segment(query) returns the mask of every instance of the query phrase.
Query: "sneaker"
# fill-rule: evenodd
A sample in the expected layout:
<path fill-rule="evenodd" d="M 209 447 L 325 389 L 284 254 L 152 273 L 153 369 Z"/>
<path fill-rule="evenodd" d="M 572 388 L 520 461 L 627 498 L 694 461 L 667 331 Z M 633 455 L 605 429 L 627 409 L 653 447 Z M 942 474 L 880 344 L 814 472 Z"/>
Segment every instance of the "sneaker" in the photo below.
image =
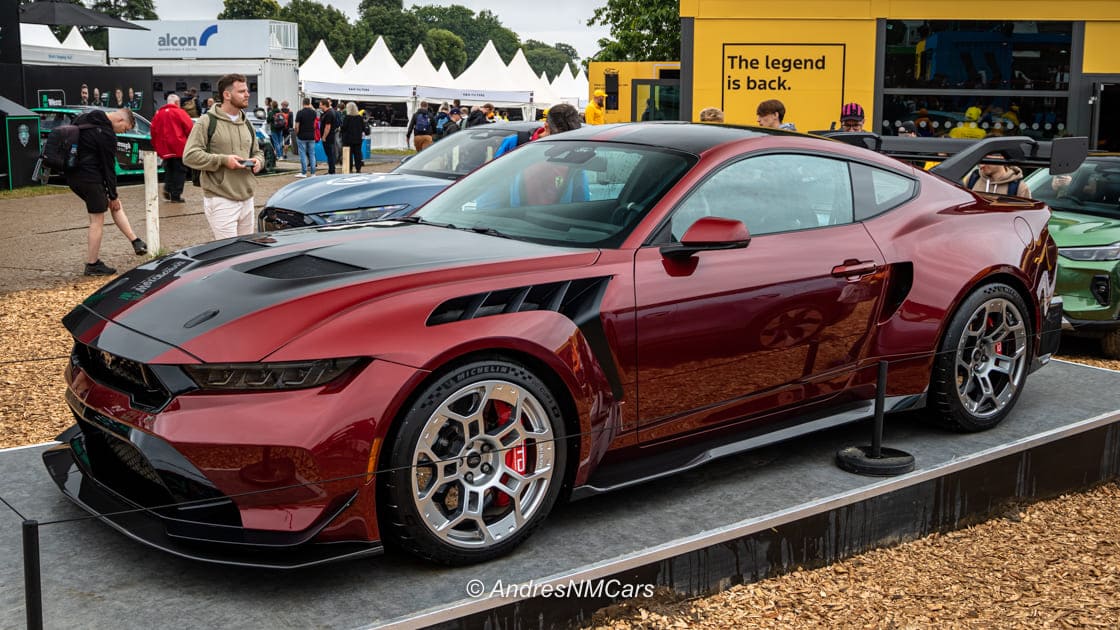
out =
<path fill-rule="evenodd" d="M 106 265 L 99 259 L 95 263 L 89 264 L 90 263 L 85 264 L 84 273 L 85 276 L 105 276 L 117 274 L 117 270 Z"/>
<path fill-rule="evenodd" d="M 167 191 L 163 191 L 162 194 L 162 198 L 166 200 L 172 200 L 170 195 Z"/>
<path fill-rule="evenodd" d="M 308 175 L 304 173 L 298 173 L 293 176 L 296 178 L 304 178 L 308 177 Z"/>
<path fill-rule="evenodd" d="M 169 199 L 169 203 L 185 203 L 185 200 L 181 197 L 173 197 Z"/>
<path fill-rule="evenodd" d="M 133 248 L 136 255 L 143 255 L 148 253 L 148 248 L 146 243 L 138 237 L 132 241 Z"/>

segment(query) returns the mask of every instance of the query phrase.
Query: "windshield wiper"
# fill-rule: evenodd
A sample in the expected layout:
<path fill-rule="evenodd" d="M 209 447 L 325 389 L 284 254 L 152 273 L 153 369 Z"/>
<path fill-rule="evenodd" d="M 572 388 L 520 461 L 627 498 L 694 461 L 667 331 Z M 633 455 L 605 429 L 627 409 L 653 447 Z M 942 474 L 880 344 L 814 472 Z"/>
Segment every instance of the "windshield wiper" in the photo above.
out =
<path fill-rule="evenodd" d="M 514 238 L 493 228 L 478 226 L 471 227 L 459 228 L 462 229 L 472 231 L 476 233 L 503 238 L 511 239 Z"/>

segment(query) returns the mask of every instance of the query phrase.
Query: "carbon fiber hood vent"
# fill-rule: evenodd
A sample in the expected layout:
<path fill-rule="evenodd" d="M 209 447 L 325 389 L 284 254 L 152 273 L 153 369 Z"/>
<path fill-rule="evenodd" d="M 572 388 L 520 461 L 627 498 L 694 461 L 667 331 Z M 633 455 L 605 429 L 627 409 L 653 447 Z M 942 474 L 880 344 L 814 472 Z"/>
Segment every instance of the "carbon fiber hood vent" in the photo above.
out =
<path fill-rule="evenodd" d="M 276 279 L 300 279 L 317 278 L 359 271 L 365 271 L 365 268 L 322 258 L 306 254 L 301 254 L 264 264 L 249 271 L 247 273 L 258 276 Z"/>
<path fill-rule="evenodd" d="M 542 310 L 559 312 L 578 324 L 596 312 L 599 300 L 610 278 L 599 277 L 527 286 L 481 293 L 450 299 L 439 305 L 427 319 L 427 326 L 433 326 L 500 314 Z"/>

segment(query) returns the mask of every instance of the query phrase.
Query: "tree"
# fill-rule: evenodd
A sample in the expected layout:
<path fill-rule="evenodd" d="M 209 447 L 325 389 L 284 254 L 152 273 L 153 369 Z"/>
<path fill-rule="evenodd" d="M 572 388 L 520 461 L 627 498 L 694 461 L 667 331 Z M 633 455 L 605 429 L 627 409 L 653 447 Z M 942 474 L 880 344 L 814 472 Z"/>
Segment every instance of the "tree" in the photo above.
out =
<path fill-rule="evenodd" d="M 566 44 L 559 44 L 552 46 L 536 40 L 528 40 L 521 46 L 526 58 L 534 72 L 539 75 L 543 70 L 551 81 L 568 65 L 575 67 L 575 61 L 569 51 L 574 52 L 574 48 Z"/>
<path fill-rule="evenodd" d="M 280 6 L 277 0 L 224 0 L 224 9 L 216 18 L 221 20 L 230 19 L 274 19 L 280 14 Z"/>
<path fill-rule="evenodd" d="M 519 46 L 519 36 L 501 25 L 500 20 L 489 11 L 482 11 L 477 17 L 472 10 L 460 5 L 444 6 L 417 6 L 410 11 L 429 29 L 435 28 L 448 30 L 462 38 L 468 61 L 477 58 L 488 41 L 493 41 L 500 55 L 507 64 L 511 60 Z"/>
<path fill-rule="evenodd" d="M 415 15 L 411 13 L 374 6 L 366 10 L 356 26 L 353 47 L 355 58 L 359 59 L 366 54 L 375 42 L 378 36 L 384 37 L 387 46 L 399 63 L 405 63 L 418 45 L 424 41 L 427 29 Z"/>
<path fill-rule="evenodd" d="M 50 26 L 52 33 L 61 41 L 68 35 L 72 27 L 68 25 L 64 26 Z M 60 1 L 84 6 L 82 0 L 58 0 Z M 79 26 L 79 31 L 85 34 L 95 30 L 88 27 L 83 28 Z M 19 0 L 20 5 L 31 3 L 37 0 Z"/>
<path fill-rule="evenodd" d="M 367 11 L 372 8 L 381 8 L 389 10 L 403 11 L 403 0 L 362 0 L 359 4 L 358 11 L 359 16 L 364 16 Z"/>
<path fill-rule="evenodd" d="M 293 0 L 286 6 L 281 8 L 277 19 L 298 23 L 299 27 L 299 61 L 301 65 L 313 51 L 319 40 L 323 40 L 337 63 L 342 64 L 353 47 L 353 28 L 343 13 L 334 7 L 328 7 L 313 0 Z"/>
<path fill-rule="evenodd" d="M 154 9 L 153 0 L 97 0 L 89 7 L 93 10 L 125 20 L 155 20 L 159 19 Z M 99 50 L 106 50 L 108 46 L 108 34 L 105 28 L 86 29 L 82 28 L 81 32 L 92 47 Z"/>
<path fill-rule="evenodd" d="M 503 61 L 508 64 L 520 47 L 520 39 L 518 35 L 502 25 L 498 17 L 488 10 L 482 10 L 476 19 L 485 40 L 492 41 Z"/>
<path fill-rule="evenodd" d="M 651 61 L 680 59 L 680 17 L 678 0 L 606 0 L 605 6 L 596 9 L 591 19 L 586 23 L 590 26 L 598 24 L 610 27 L 612 38 L 599 40 L 601 50 L 593 59 L 601 61 Z"/>
<path fill-rule="evenodd" d="M 454 75 L 458 75 L 465 68 L 467 57 L 464 41 L 457 35 L 445 29 L 429 29 L 424 39 L 424 47 L 432 64 L 437 68 L 443 63 L 447 64 L 449 71 Z"/>

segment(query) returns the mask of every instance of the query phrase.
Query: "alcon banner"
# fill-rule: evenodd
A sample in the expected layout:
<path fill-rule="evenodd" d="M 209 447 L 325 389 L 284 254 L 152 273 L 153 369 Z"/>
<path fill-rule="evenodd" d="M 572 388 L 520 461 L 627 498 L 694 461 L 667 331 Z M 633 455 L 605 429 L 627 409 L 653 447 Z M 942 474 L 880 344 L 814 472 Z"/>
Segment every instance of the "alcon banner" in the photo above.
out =
<path fill-rule="evenodd" d="M 754 124 L 753 115 L 761 101 L 772 99 L 781 100 L 787 111 L 786 122 L 793 122 L 803 132 L 821 119 L 820 112 L 839 112 L 844 100 L 845 44 L 773 44 L 727 43 L 723 47 L 723 74 L 722 97 L 724 111 L 745 114 Z"/>
<path fill-rule="evenodd" d="M 167 21 L 133 20 L 134 23 L 147 27 L 148 31 L 118 29 L 109 29 L 109 50 L 114 58 L 145 59 L 231 59 L 266 58 L 270 56 L 271 38 L 269 20 L 201 20 Z"/>

